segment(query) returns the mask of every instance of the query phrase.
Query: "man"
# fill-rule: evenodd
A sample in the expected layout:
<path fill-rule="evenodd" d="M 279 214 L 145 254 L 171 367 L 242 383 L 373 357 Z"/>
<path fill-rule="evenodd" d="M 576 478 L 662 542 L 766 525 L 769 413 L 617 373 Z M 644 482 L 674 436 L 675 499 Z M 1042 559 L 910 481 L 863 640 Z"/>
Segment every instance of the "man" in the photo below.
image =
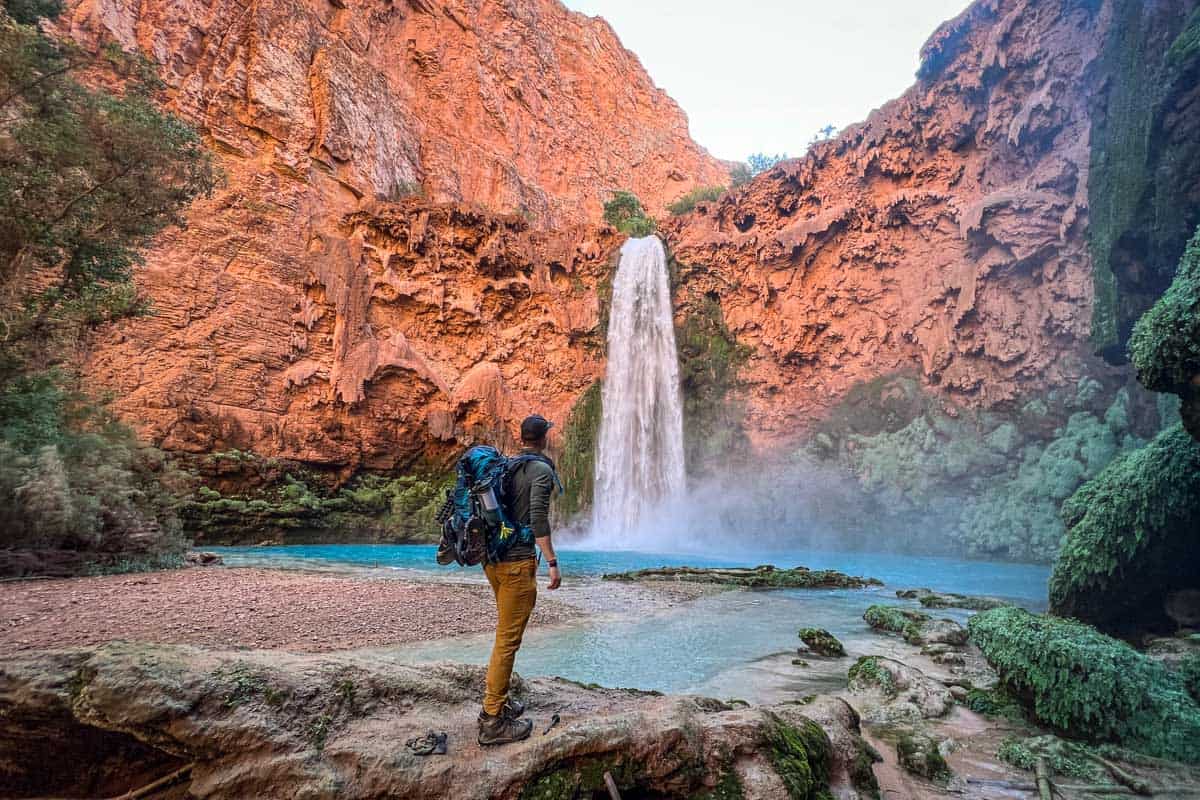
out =
<path fill-rule="evenodd" d="M 521 425 L 522 455 L 528 457 L 513 471 L 511 487 L 514 523 L 532 530 L 532 538 L 514 543 L 498 563 L 485 563 L 484 571 L 494 593 L 498 611 L 498 620 L 494 645 L 488 667 L 483 708 L 479 716 L 479 745 L 495 745 L 519 741 L 529 737 L 533 722 L 520 718 L 524 711 L 523 703 L 509 698 L 509 684 L 516 655 L 537 597 L 536 575 L 537 565 L 534 542 L 545 558 L 549 571 L 549 591 L 560 587 L 561 577 L 552 542 L 548 513 L 551 497 L 558 483 L 552 461 L 544 454 L 551 423 L 538 414 L 525 418 Z"/>

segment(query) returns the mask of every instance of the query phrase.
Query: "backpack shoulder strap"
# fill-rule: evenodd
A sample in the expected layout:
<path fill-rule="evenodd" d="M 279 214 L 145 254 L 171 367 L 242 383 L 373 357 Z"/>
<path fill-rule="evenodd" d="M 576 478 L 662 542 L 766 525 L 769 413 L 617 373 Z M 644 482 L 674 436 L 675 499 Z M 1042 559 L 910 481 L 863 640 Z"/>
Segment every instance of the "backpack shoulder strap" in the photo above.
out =
<path fill-rule="evenodd" d="M 550 470 L 559 494 L 563 494 L 565 490 L 558 476 L 555 464 L 549 457 L 539 453 L 522 453 L 509 459 L 509 463 L 506 469 L 506 477 L 509 477 L 519 468 L 530 462 L 539 462 L 548 466 Z"/>

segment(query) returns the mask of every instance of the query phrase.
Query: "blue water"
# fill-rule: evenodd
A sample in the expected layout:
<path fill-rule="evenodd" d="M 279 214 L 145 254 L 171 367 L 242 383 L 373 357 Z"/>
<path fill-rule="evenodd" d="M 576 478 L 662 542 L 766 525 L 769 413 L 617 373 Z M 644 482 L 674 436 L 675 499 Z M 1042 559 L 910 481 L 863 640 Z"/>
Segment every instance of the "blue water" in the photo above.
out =
<path fill-rule="evenodd" d="M 896 589 L 917 587 L 1003 597 L 1033 610 L 1044 609 L 1049 569 L 1045 566 L 971 561 L 950 558 L 815 550 L 727 557 L 631 552 L 599 552 L 559 548 L 560 565 L 575 587 L 592 582 L 601 573 L 667 565 L 750 566 L 761 563 L 837 570 L 880 579 L 887 585 L 863 590 L 781 590 L 765 592 L 720 592 L 651 615 L 641 608 L 604 607 L 601 615 L 571 626 L 530 631 L 518 657 L 517 670 L 527 675 L 558 675 L 587 683 L 675 692 L 696 692 L 754 700 L 771 695 L 759 682 L 779 683 L 779 672 L 754 671 L 771 654 L 789 654 L 770 662 L 791 671 L 790 659 L 799 645 L 797 630 L 802 627 L 824 627 L 844 642 L 851 657 L 876 651 L 882 641 L 860 618 L 869 605 L 880 602 L 906 604 L 895 597 Z M 230 565 L 339 569 L 350 568 L 392 569 L 402 576 L 481 580 L 480 568 L 437 567 L 432 546 L 360 545 L 314 545 L 249 548 L 216 548 Z M 402 647 L 403 652 L 415 662 L 445 659 L 486 663 L 491 636 L 478 635 Z M 800 692 L 828 690 L 831 677 L 843 678 L 849 661 L 816 664 L 792 689 Z M 970 614 L 963 610 L 938 612 L 963 623 Z"/>

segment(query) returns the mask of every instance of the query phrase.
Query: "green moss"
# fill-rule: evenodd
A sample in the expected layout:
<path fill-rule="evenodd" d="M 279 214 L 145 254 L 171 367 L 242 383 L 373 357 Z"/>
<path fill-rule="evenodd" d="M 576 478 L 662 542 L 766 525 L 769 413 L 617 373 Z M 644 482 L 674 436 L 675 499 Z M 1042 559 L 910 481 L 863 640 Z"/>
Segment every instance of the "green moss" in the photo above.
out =
<path fill-rule="evenodd" d="M 818 628 L 804 628 L 799 631 L 799 637 L 809 650 L 820 655 L 838 657 L 845 656 L 846 652 L 841 642 L 826 630 Z"/>
<path fill-rule="evenodd" d="M 691 800 L 743 800 L 745 794 L 743 786 L 735 771 L 731 769 L 725 772 L 715 787 L 692 796 Z"/>
<path fill-rule="evenodd" d="M 563 429 L 562 452 L 558 460 L 559 473 L 565 492 L 556 502 L 558 511 L 568 518 L 590 507 L 593 499 L 595 472 L 595 458 L 602 415 L 602 390 L 600 381 L 594 381 L 583 393 L 576 402 Z"/>
<path fill-rule="evenodd" d="M 860 657 L 848 671 L 848 680 L 851 688 L 878 688 L 890 697 L 894 697 L 899 691 L 894 677 L 882 664 L 879 657 L 875 656 Z"/>
<path fill-rule="evenodd" d="M 1196 14 L 1185 20 L 1174 8 L 1164 13 L 1138 0 L 1117 0 L 1113 5 L 1113 19 L 1100 61 L 1100 70 L 1109 78 L 1103 113 L 1094 115 L 1089 183 L 1089 234 L 1095 289 L 1092 336 L 1095 346 L 1115 361 L 1121 357 L 1123 342 L 1133 323 L 1170 282 L 1172 265 L 1196 221 L 1197 201 L 1188 194 L 1197 174 L 1200 143 L 1185 133 L 1163 136 L 1163 120 L 1174 112 L 1175 99 L 1190 88 L 1189 67 L 1195 61 Z"/>
<path fill-rule="evenodd" d="M 1095 749 L 1087 745 L 1063 740 L 1053 736 L 1040 736 L 1024 739 L 1009 737 L 1002 742 L 996 756 L 1002 761 L 1022 770 L 1034 772 L 1039 758 L 1044 758 L 1053 774 L 1058 774 L 1095 782 L 1105 779 L 1107 775 L 1094 759 L 1098 754 Z"/>
<path fill-rule="evenodd" d="M 701 473 L 718 463 L 727 465 L 730 458 L 742 455 L 749 450 L 743 421 L 745 410 L 731 402 L 731 397 L 739 387 L 738 372 L 751 353 L 750 348 L 739 344 L 725 323 L 722 308 L 717 298 L 707 295 L 685 305 L 692 309 L 676 329 L 676 344 L 679 357 L 680 382 L 683 399 L 685 462 L 692 473 Z"/>
<path fill-rule="evenodd" d="M 946 783 L 953 777 L 953 773 L 940 753 L 936 742 L 929 737 L 905 732 L 897 739 L 897 756 L 902 767 L 911 773 L 938 783 Z"/>
<path fill-rule="evenodd" d="M 1166 292 L 1135 325 L 1129 344 L 1129 352 L 1140 382 L 1149 389 L 1179 395 L 1183 401 L 1182 413 L 1185 426 L 1194 438 L 1200 439 L 1200 388 L 1193 381 L 1200 372 L 1200 228 L 1198 228 L 1179 263 L 1174 280 Z"/>
<path fill-rule="evenodd" d="M 698 186 L 666 206 L 671 215 L 679 216 L 693 211 L 698 203 L 716 201 L 726 192 L 726 186 Z"/>
<path fill-rule="evenodd" d="M 805 720 L 798 726 L 793 726 L 776 717 L 766 728 L 764 745 L 768 758 L 784 784 L 791 800 L 825 800 L 831 797 L 828 786 L 832 755 L 832 746 L 823 730 L 811 720 Z"/>
<path fill-rule="evenodd" d="M 987 716 L 997 716 L 1019 721 L 1025 716 L 1022 708 L 1015 698 L 1001 686 L 990 689 L 973 688 L 969 690 L 965 703 L 966 707 L 975 712 Z"/>
<path fill-rule="evenodd" d="M 1050 603 L 1052 612 L 1077 617 L 1108 630 L 1175 629 L 1163 609 L 1163 599 L 1170 591 L 1197 587 L 1194 566 L 1195 531 L 1200 529 L 1200 445 L 1178 425 L 1161 433 L 1148 446 L 1122 456 L 1077 491 L 1063 506 L 1063 517 L 1070 531 L 1050 579 Z"/>
<path fill-rule="evenodd" d="M 1179 671 L 1185 687 L 1194 700 L 1200 703 L 1200 654 L 1193 653 L 1184 657 L 1180 664 Z"/>
<path fill-rule="evenodd" d="M 616 191 L 611 200 L 605 203 L 603 217 L 606 222 L 627 235 L 635 238 L 648 236 L 654 233 L 656 229 L 656 224 L 646 213 L 639 199 L 633 193 L 626 191 Z"/>
<path fill-rule="evenodd" d="M 882 762 L 883 758 L 873 746 L 859 736 L 855 755 L 848 767 L 848 772 L 853 786 L 862 796 L 878 800 L 881 796 L 879 784 L 873 770 L 873 764 Z"/>
<path fill-rule="evenodd" d="M 862 617 L 872 628 L 901 634 L 906 636 L 912 627 L 918 628 L 925 623 L 931 620 L 930 615 L 915 610 L 902 607 L 875 604 L 870 606 Z"/>
<path fill-rule="evenodd" d="M 602 758 L 582 758 L 569 763 L 556 765 L 526 784 L 519 795 L 520 800 L 559 800 L 563 798 L 588 797 L 596 793 L 606 793 L 606 785 L 603 777 L 606 771 L 610 773 L 619 789 L 626 790 L 637 786 L 638 771 L 635 765 L 626 763 L 617 757 Z"/>
<path fill-rule="evenodd" d="M 1001 684 L 1024 704 L 1038 721 L 1075 738 L 1096 742 L 1112 742 L 1149 755 L 1194 763 L 1200 760 L 1200 708 L 1186 691 L 1181 677 L 1126 645 L 1076 621 L 1035 615 L 1013 607 L 979 613 L 968 622 L 971 636 L 1000 677 Z"/>
<path fill-rule="evenodd" d="M 1167 53 L 1167 61 L 1170 65 L 1180 67 L 1200 55 L 1200 7 L 1194 9 L 1188 21 L 1187 25 L 1172 44 Z"/>
<path fill-rule="evenodd" d="M 453 481 L 451 475 L 388 476 L 365 473 L 334 494 L 315 492 L 306 480 L 284 473 L 268 480 L 251 495 L 227 497 L 208 487 L 202 487 L 192 499 L 182 504 L 180 511 L 185 530 L 199 541 L 210 543 L 237 543 L 275 538 L 295 542 L 335 536 L 339 541 L 435 541 L 439 534 L 435 518 Z M 257 466 L 256 457 L 237 459 Z"/>

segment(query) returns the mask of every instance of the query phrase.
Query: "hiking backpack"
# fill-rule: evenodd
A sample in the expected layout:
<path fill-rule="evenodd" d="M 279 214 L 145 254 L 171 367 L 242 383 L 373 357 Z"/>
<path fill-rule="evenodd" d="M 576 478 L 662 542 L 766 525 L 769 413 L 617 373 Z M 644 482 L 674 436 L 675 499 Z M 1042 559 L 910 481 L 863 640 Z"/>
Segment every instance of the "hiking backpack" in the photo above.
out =
<path fill-rule="evenodd" d="M 447 491 L 447 499 L 437 518 L 442 526 L 442 544 L 439 552 L 449 551 L 457 563 L 466 566 L 499 561 L 516 544 L 533 542 L 533 529 L 516 521 L 513 506 L 512 476 L 517 469 L 530 461 L 541 461 L 554 468 L 553 462 L 541 454 L 525 453 L 508 459 L 494 447 L 477 445 L 468 449 L 456 463 L 456 485 Z M 561 493 L 562 488 L 555 473 L 555 481 Z"/>

